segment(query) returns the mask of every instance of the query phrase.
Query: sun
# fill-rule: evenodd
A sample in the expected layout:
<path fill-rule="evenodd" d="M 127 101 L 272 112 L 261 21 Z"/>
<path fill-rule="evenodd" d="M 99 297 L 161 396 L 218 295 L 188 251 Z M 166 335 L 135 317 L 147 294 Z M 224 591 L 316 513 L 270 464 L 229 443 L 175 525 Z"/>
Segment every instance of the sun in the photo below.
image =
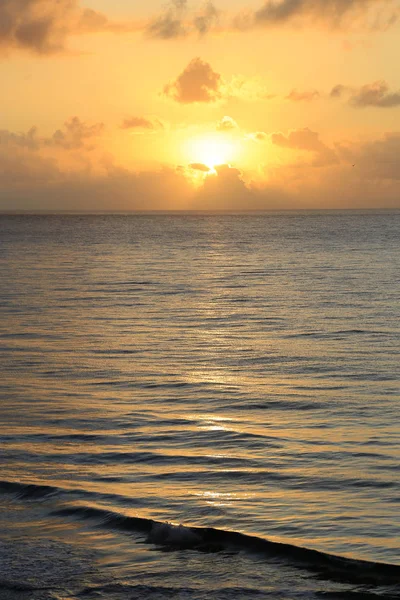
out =
<path fill-rule="evenodd" d="M 238 152 L 237 145 L 234 141 L 220 134 L 209 134 L 196 137 L 189 140 L 187 144 L 187 148 L 186 152 L 190 163 L 203 164 L 211 170 L 214 170 L 216 166 L 223 164 L 229 164 L 234 160 Z"/>

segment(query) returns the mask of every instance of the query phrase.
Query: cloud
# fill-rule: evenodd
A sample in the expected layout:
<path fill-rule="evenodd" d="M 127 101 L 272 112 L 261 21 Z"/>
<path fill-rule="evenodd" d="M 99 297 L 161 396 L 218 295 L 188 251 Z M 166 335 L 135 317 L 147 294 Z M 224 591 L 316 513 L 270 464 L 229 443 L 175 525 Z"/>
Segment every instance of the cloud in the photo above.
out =
<path fill-rule="evenodd" d="M 349 104 L 357 108 L 373 107 L 384 108 L 390 108 L 400 106 L 400 91 L 390 93 L 388 84 L 383 79 L 369 84 L 367 84 L 358 88 L 347 87 L 343 85 L 338 85 L 333 88 L 331 92 L 331 97 L 340 97 L 346 94 L 350 95 L 349 100 Z"/>
<path fill-rule="evenodd" d="M 307 128 L 290 131 L 288 135 L 284 135 L 283 133 L 273 133 L 270 140 L 275 144 L 285 148 L 314 151 L 320 147 L 321 143 L 319 139 L 319 134 Z"/>
<path fill-rule="evenodd" d="M 151 37 L 168 40 L 184 37 L 194 32 L 204 36 L 217 22 L 219 13 L 211 1 L 206 2 L 190 19 L 188 16 L 188 12 L 187 0 L 171 0 L 162 14 L 153 19 L 147 26 L 147 34 Z"/>
<path fill-rule="evenodd" d="M 386 28 L 394 23 L 398 16 L 398 5 L 396 0 L 276 0 L 268 0 L 253 16 L 252 25 L 272 26 L 301 21 L 316 22 L 337 28 L 354 23 L 360 25 L 376 28 Z"/>
<path fill-rule="evenodd" d="M 389 87 L 387 83 L 383 81 L 376 81 L 376 82 L 362 86 L 356 93 L 351 96 L 350 101 L 351 104 L 356 107 L 367 107 L 369 106 L 385 108 L 400 106 L 400 92 L 389 92 Z"/>
<path fill-rule="evenodd" d="M 65 51 L 68 37 L 75 34 L 97 32 L 113 32 L 117 33 L 141 31 L 151 37 L 166 40 L 176 39 L 194 34 L 204 35 L 216 28 L 219 22 L 220 13 L 211 0 L 207 0 L 196 10 L 189 9 L 188 0 L 171 0 L 163 12 L 147 23 L 139 22 L 114 22 L 101 12 L 90 8 L 83 8 L 77 0 L 0 0 L 0 50 L 7 52 L 17 49 L 43 54 Z M 371 29 L 382 29 L 393 25 L 398 19 L 400 12 L 397 0 L 268 0 L 258 11 L 241 14 L 234 19 L 234 28 L 245 29 L 261 26 L 274 26 L 301 21 L 316 22 L 333 27 L 345 26 L 349 24 L 366 25 Z"/>
<path fill-rule="evenodd" d="M 211 170 L 208 166 L 202 163 L 193 163 L 188 166 L 191 168 L 191 169 L 203 172 L 210 172 Z"/>
<path fill-rule="evenodd" d="M 257 76 L 255 77 L 247 77 L 240 75 L 233 75 L 229 82 L 226 82 L 224 86 L 224 93 L 225 97 L 238 98 L 245 101 L 251 101 L 270 100 L 276 97 L 274 94 L 270 94 L 262 78 Z"/>
<path fill-rule="evenodd" d="M 59 2 L 49 3 L 44 0 L 0 0 L 0 45 L 6 47 L 17 47 L 41 53 L 53 52 L 63 47 L 65 36 L 67 32 L 65 24 L 71 21 L 77 10 L 76 2 L 65 0 Z"/>
<path fill-rule="evenodd" d="M 225 116 L 217 123 L 216 130 L 222 132 L 231 131 L 237 129 L 238 129 L 238 125 L 234 119 L 229 116 Z"/>
<path fill-rule="evenodd" d="M 222 79 L 221 75 L 215 72 L 209 63 L 203 61 L 199 58 L 194 58 L 177 78 L 174 82 L 167 84 L 164 88 L 164 93 L 175 101 L 183 104 L 196 103 L 211 103 L 221 98 L 222 92 Z"/>
<path fill-rule="evenodd" d="M 7 197 L 7 189 L 13 198 L 12 190 L 24 190 L 28 195 L 35 186 L 51 186 L 54 182 L 69 181 L 71 177 L 80 176 L 87 176 L 93 171 L 101 172 L 101 167 L 97 160 L 96 145 L 92 140 L 101 134 L 104 128 L 103 124 L 88 125 L 76 117 L 67 120 L 63 127 L 57 130 L 51 136 L 40 136 L 36 127 L 31 127 L 27 133 L 16 133 L 5 130 L 0 131 L 0 188 L 4 187 L 4 192 Z"/>
<path fill-rule="evenodd" d="M 271 138 L 278 147 L 310 152 L 314 157 L 314 161 L 287 163 L 278 160 L 274 167 L 271 160 L 273 153 L 269 153 L 267 171 L 250 174 L 228 165 L 219 165 L 214 170 L 201 163 L 192 163 L 189 167 L 155 166 L 143 172 L 121 167 L 113 156 L 105 152 L 106 144 L 100 137 L 104 126 L 100 124 L 89 124 L 75 117 L 58 130 L 64 135 L 41 136 L 35 126 L 22 133 L 0 130 L 0 209 L 54 210 L 169 210 L 207 209 L 226 210 L 300 208 L 400 207 L 400 132 L 393 131 L 366 142 L 338 142 L 331 149 L 321 141 L 318 133 L 305 129 L 273 134 Z"/>
<path fill-rule="evenodd" d="M 180 203 L 189 202 L 194 191 L 190 181 L 173 168 L 157 167 L 150 171 L 138 172 L 122 168 L 116 164 L 114 158 L 106 154 L 99 143 L 94 151 L 84 141 L 101 129 L 85 124 L 79 120 L 80 126 L 74 125 L 73 141 L 65 139 L 71 132 L 71 127 L 59 128 L 67 136 L 60 139 L 59 134 L 40 137 L 35 128 L 31 128 L 25 135 L 7 131 L 0 131 L 0 209 L 6 210 L 21 209 L 66 210 L 136 210 L 171 208 L 180 208 Z M 71 119 L 67 124 L 75 121 Z"/>
<path fill-rule="evenodd" d="M 359 151 L 356 157 L 357 164 L 367 173 L 369 178 L 373 177 L 380 180 L 387 179 L 400 181 L 400 132 L 391 132 L 383 135 L 380 139 L 364 144 Z"/>
<path fill-rule="evenodd" d="M 102 13 L 89 9 L 81 9 L 77 0 L 0 0 L 0 47 L 8 51 L 12 49 L 20 49 L 42 54 L 49 54 L 64 50 L 66 39 L 70 34 L 102 30 L 115 27 Z"/>
<path fill-rule="evenodd" d="M 258 77 L 253 77 L 247 78 L 240 75 L 234 75 L 228 80 L 224 79 L 220 74 L 215 72 L 210 64 L 197 57 L 192 60 L 176 80 L 164 86 L 164 94 L 178 102 L 187 104 L 196 102 L 211 103 L 223 99 L 225 100 L 234 98 L 246 101 L 252 101 L 269 100 L 275 96 L 268 94 L 262 79 Z M 229 117 L 226 117 L 226 121 L 220 126 L 229 128 L 234 123 L 233 119 L 228 123 Z"/>
<path fill-rule="evenodd" d="M 244 181 L 241 171 L 226 164 L 215 166 L 213 173 L 206 177 L 202 186 L 198 192 L 197 197 L 197 203 L 206 209 L 211 209 L 215 208 L 220 210 L 235 209 L 239 207 L 246 208 L 252 203 L 254 199 L 251 191 Z"/>
<path fill-rule="evenodd" d="M 152 37 L 158 38 L 166 40 L 186 36 L 188 31 L 183 19 L 187 4 L 186 0 L 172 0 L 163 13 L 151 21 L 147 28 L 147 33 Z"/>
<path fill-rule="evenodd" d="M 272 143 L 283 148 L 311 152 L 315 154 L 315 158 L 312 164 L 319 167 L 326 166 L 337 163 L 338 162 L 338 158 L 335 152 L 321 141 L 318 133 L 307 128 L 290 131 L 288 135 L 284 135 L 283 133 L 273 133 L 271 136 Z"/>
<path fill-rule="evenodd" d="M 343 96 L 349 88 L 341 84 L 338 84 L 331 89 L 330 96 L 333 98 L 339 98 Z"/>
<path fill-rule="evenodd" d="M 246 136 L 247 138 L 257 142 L 263 142 L 269 139 L 269 137 L 265 132 L 259 131 L 257 132 L 248 133 Z"/>
<path fill-rule="evenodd" d="M 33 127 L 26 133 L 17 133 L 11 132 L 7 130 L 0 130 L 0 146 L 13 145 L 22 148 L 27 148 L 31 150 L 34 150 L 38 148 L 40 144 L 37 134 L 37 127 Z"/>
<path fill-rule="evenodd" d="M 106 31 L 112 29 L 119 29 L 119 26 L 116 24 L 112 24 L 107 17 L 103 14 L 91 9 L 86 8 L 81 12 L 80 17 L 77 28 L 81 32 Z"/>
<path fill-rule="evenodd" d="M 125 119 L 124 120 L 119 128 L 127 130 L 132 129 L 152 130 L 153 131 L 157 129 L 163 129 L 164 127 L 163 123 L 157 118 L 151 119 L 143 117 L 137 117 L 133 116 Z"/>
<path fill-rule="evenodd" d="M 312 90 L 308 91 L 300 92 L 295 89 L 293 89 L 287 97 L 286 95 L 286 99 L 291 101 L 298 102 L 304 101 L 309 102 L 321 96 L 317 90 Z"/>
<path fill-rule="evenodd" d="M 63 128 L 58 129 L 49 137 L 43 137 L 39 136 L 37 128 L 33 127 L 26 133 L 16 133 L 5 130 L 0 130 L 0 146 L 7 147 L 17 147 L 35 151 L 45 148 L 54 147 L 59 147 L 68 150 L 73 150 L 85 147 L 87 149 L 91 148 L 85 143 L 91 138 L 99 136 L 104 132 L 104 123 L 98 123 L 89 125 L 75 116 L 65 122 Z"/>
<path fill-rule="evenodd" d="M 383 135 L 381 138 L 361 144 L 352 143 L 342 144 L 337 144 L 337 152 L 347 163 L 354 164 L 357 172 L 361 174 L 365 179 L 372 180 L 381 181 L 385 180 L 400 181 L 400 132 L 390 132 Z"/>
<path fill-rule="evenodd" d="M 13 192 L 22 189 L 28 202 L 30 192 L 34 186 L 46 186 L 50 184 L 61 175 L 56 162 L 50 157 L 43 156 L 27 148 L 16 145 L 0 143 L 0 209 L 4 204 L 6 208 L 13 208 L 11 203 L 13 196 Z"/>
<path fill-rule="evenodd" d="M 213 4 L 210 1 L 205 4 L 200 12 L 194 17 L 193 24 L 195 29 L 199 34 L 204 35 L 209 32 L 212 27 L 217 23 L 218 19 L 219 13 Z"/>
<path fill-rule="evenodd" d="M 3 210 L 29 209 L 27 210 L 113 211 L 117 210 L 132 211 L 180 209 L 188 207 L 194 194 L 194 188 L 185 177 L 172 168 L 161 168 L 150 171 L 136 172 L 114 166 L 110 166 L 107 172 L 101 174 L 78 172 L 64 173 L 49 161 L 31 165 L 25 162 L 22 170 L 17 163 L 13 182 L 9 179 L 6 186 L 2 174 L 2 163 L 0 154 L 0 180 L 2 184 L 0 191 L 0 205 Z M 22 177 L 26 177 L 28 170 L 32 172 L 29 178 L 25 180 L 26 185 L 18 184 Z"/>
<path fill-rule="evenodd" d="M 99 136 L 104 130 L 104 124 L 100 123 L 89 125 L 83 122 L 76 116 L 64 123 L 64 128 L 56 131 L 50 139 L 45 139 L 44 142 L 47 145 L 59 146 L 65 149 L 75 149 L 82 148 L 88 139 Z"/>

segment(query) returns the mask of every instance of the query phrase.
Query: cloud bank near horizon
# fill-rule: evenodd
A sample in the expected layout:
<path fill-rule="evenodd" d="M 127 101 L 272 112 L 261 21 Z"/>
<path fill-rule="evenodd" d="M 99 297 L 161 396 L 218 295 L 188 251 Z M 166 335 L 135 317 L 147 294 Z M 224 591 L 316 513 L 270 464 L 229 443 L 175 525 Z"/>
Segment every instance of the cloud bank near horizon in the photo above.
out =
<path fill-rule="evenodd" d="M 260 178 L 229 165 L 221 165 L 212 170 L 201 162 L 178 166 L 163 165 L 139 171 L 120 166 L 115 158 L 105 151 L 103 135 L 106 127 L 103 123 L 88 124 L 74 116 L 50 136 L 41 136 L 34 126 L 24 134 L 0 129 L 0 210 L 173 210 L 221 210 L 323 208 L 400 207 L 400 132 L 390 132 L 364 143 L 337 142 L 332 147 L 323 142 L 318 133 L 306 128 L 269 134 L 268 138 L 272 144 L 285 154 L 286 162 L 269 167 L 268 177 Z M 197 173 L 197 184 L 192 180 L 193 173 Z M 260 141 L 265 142 L 267 134 L 263 133 Z"/>

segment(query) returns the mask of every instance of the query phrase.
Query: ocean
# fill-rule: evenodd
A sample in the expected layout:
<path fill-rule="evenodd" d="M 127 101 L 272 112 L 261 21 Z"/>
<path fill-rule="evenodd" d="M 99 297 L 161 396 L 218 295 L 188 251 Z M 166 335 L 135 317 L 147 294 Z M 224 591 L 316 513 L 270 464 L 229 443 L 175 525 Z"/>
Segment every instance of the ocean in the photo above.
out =
<path fill-rule="evenodd" d="M 236 214 L 174 213 L 166 214 L 0 215 L 0 600 L 264 599 L 349 599 L 400 598 L 400 211 L 328 211 Z"/>

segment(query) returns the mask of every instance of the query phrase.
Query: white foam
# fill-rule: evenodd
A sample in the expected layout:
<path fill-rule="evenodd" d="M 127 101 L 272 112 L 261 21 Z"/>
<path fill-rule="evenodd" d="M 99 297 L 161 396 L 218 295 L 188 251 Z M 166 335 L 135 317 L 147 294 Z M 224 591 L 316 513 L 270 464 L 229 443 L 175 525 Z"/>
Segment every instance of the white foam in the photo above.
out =
<path fill-rule="evenodd" d="M 170 523 L 153 523 L 152 528 L 147 539 L 147 542 L 164 545 L 189 546 L 198 545 L 202 540 L 200 536 L 189 528 L 182 525 L 174 525 Z"/>

